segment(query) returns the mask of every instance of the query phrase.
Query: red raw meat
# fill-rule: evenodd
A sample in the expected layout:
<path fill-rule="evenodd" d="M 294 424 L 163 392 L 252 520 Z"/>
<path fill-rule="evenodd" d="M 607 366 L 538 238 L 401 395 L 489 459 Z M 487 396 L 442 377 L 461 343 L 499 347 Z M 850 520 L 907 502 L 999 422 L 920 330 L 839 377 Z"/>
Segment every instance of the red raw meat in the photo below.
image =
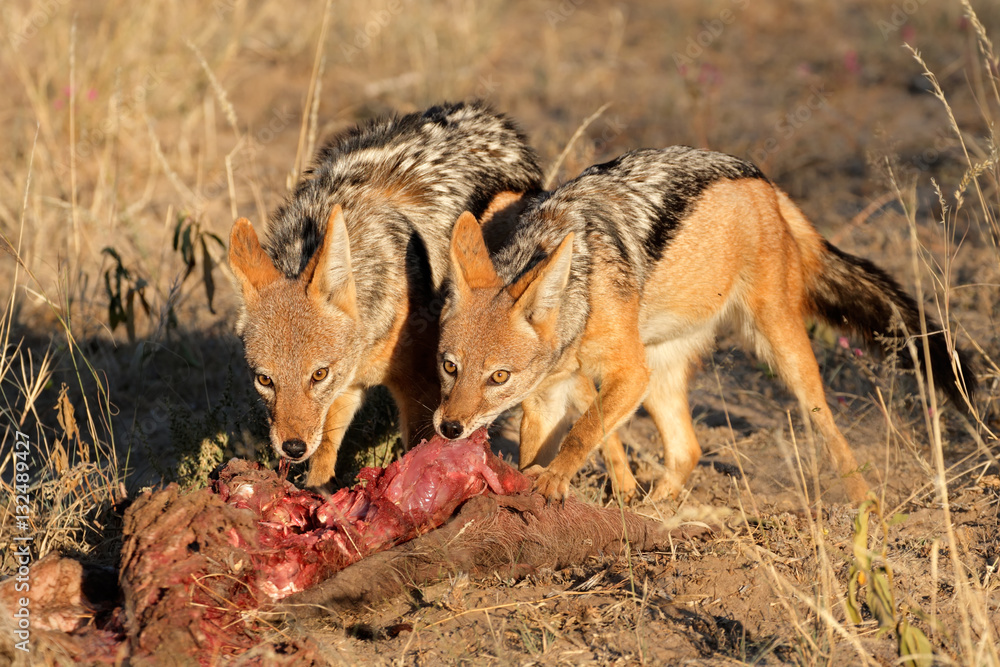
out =
<path fill-rule="evenodd" d="M 232 545 L 249 550 L 252 562 L 252 583 L 273 601 L 305 589 L 361 558 L 418 536 L 443 524 L 465 500 L 489 491 L 502 496 L 530 489 L 530 481 L 497 458 L 490 450 L 485 430 L 479 430 L 466 440 L 453 441 L 438 437 L 419 445 L 385 469 L 365 468 L 357 475 L 361 482 L 351 489 L 345 488 L 326 498 L 309 490 L 299 490 L 285 480 L 260 483 L 247 475 L 243 465 L 228 465 L 214 485 L 221 498 L 232 506 L 252 510 L 259 521 L 256 546 L 235 530 L 231 533 Z"/>
<path fill-rule="evenodd" d="M 257 646 L 270 626 L 255 611 L 275 608 L 274 601 L 299 593 L 283 603 L 299 614 L 375 601 L 446 573 L 460 570 L 485 576 L 494 571 L 516 576 L 540 566 L 557 567 L 594 555 L 619 553 L 626 543 L 632 549 L 651 548 L 665 539 L 661 524 L 615 508 L 597 508 L 570 498 L 565 504 L 547 506 L 541 496 L 528 493 L 531 481 L 490 453 L 485 432 L 479 431 L 465 441 L 450 441 L 434 437 L 385 469 L 368 468 L 359 473 L 360 483 L 329 496 L 297 489 L 272 471 L 235 459 L 224 467 L 212 488 L 186 493 L 175 485 L 139 496 L 125 513 L 118 602 L 113 591 L 102 608 L 72 594 L 75 589 L 54 572 L 66 572 L 79 579 L 81 570 L 38 566 L 38 575 L 67 595 L 54 597 L 49 613 L 33 607 L 33 617 L 53 619 L 52 629 L 40 633 L 33 657 L 42 660 L 57 653 L 69 660 L 108 661 L 145 665 L 163 662 L 213 664 Z M 291 637 L 244 663 L 274 666 L 324 664 L 317 645 L 307 637 Z M 62 626 L 66 604 L 90 610 L 85 625 Z"/>

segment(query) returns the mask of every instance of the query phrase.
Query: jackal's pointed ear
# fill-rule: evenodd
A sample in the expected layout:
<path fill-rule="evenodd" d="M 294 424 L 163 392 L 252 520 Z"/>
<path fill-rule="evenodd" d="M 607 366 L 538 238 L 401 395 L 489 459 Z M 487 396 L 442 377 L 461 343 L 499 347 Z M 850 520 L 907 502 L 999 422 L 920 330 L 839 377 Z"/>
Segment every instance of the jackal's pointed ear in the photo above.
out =
<path fill-rule="evenodd" d="M 316 301 L 328 303 L 354 317 L 357 317 L 356 289 L 352 269 L 349 239 L 346 224 L 341 206 L 337 205 L 329 217 L 323 240 L 303 274 L 303 278 L 308 282 L 308 295 Z"/>
<path fill-rule="evenodd" d="M 572 262 L 574 234 L 569 232 L 554 252 L 527 272 L 515 283 L 507 289 L 515 300 L 516 308 L 534 325 L 544 319 L 557 308 L 561 301 L 562 294 L 568 282 Z"/>
<path fill-rule="evenodd" d="M 502 283 L 493 266 L 479 223 L 471 212 L 466 211 L 459 218 L 453 230 L 450 249 L 452 278 L 459 290 L 494 287 L 502 287 Z"/>
<path fill-rule="evenodd" d="M 229 265 L 240 287 L 244 300 L 256 295 L 260 289 L 281 277 L 281 274 L 263 249 L 252 225 L 248 219 L 241 218 L 236 220 L 231 231 L 229 250 Z"/>

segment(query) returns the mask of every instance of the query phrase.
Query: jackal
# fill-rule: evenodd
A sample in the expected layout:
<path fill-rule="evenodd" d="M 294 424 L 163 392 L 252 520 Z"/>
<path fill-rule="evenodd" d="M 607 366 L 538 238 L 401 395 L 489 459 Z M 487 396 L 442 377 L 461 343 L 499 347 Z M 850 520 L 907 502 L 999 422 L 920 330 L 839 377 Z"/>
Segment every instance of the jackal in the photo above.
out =
<path fill-rule="evenodd" d="M 541 174 L 535 154 L 513 122 L 478 102 L 435 106 L 421 113 L 378 119 L 344 133 L 320 150 L 310 174 L 272 216 L 262 245 L 249 221 L 241 217 L 232 228 L 229 259 L 243 302 L 236 327 L 256 386 L 268 408 L 271 443 L 277 454 L 298 462 L 312 457 L 307 483 L 315 487 L 326 483 L 333 474 L 339 445 L 367 387 L 386 384 L 397 403 L 404 444 L 432 434 L 431 415 L 440 398 L 435 362 L 438 333 L 439 291 L 447 273 L 450 232 L 459 214 L 466 210 L 483 213 L 495 195 L 502 192 L 534 193 L 540 189 Z"/>
<path fill-rule="evenodd" d="M 700 455 L 689 408 L 687 385 L 696 362 L 712 347 L 721 324 L 732 321 L 752 350 L 774 368 L 812 419 L 853 501 L 868 491 L 854 456 L 831 416 L 804 320 L 811 315 L 860 336 L 868 345 L 886 350 L 921 332 L 918 306 L 887 273 L 867 261 L 842 252 L 823 239 L 784 192 L 773 186 L 753 164 L 727 155 L 684 147 L 635 151 L 589 169 L 557 190 L 527 199 L 510 235 L 492 235 L 489 248 L 473 213 L 464 213 L 452 231 L 450 290 L 442 313 L 439 355 L 442 401 L 433 417 L 437 431 L 448 438 L 463 437 L 520 402 L 524 413 L 520 434 L 520 466 L 537 477 L 537 488 L 551 499 L 565 498 L 570 481 L 595 446 L 613 439 L 615 431 L 642 403 L 654 420 L 663 442 L 666 475 L 653 489 L 654 498 L 675 494 L 683 487 Z M 958 352 L 937 323 L 927 320 L 931 368 L 939 386 L 962 406 L 977 386 L 968 355 Z M 570 401 L 584 410 L 560 444 L 556 427 Z M 628 493 L 635 485 L 627 466 L 616 466 L 614 482 Z"/>

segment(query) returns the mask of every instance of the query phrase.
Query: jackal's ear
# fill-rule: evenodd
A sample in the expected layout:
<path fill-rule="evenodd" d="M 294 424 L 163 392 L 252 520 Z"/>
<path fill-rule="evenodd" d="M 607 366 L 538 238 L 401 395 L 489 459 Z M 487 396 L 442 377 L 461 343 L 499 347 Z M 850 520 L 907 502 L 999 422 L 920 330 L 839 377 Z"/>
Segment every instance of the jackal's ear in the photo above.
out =
<path fill-rule="evenodd" d="M 231 231 L 229 250 L 229 264 L 241 290 L 244 299 L 254 297 L 260 289 L 281 277 L 281 273 L 275 266 L 262 247 L 253 226 L 247 218 L 241 218 L 236 220 Z"/>
<path fill-rule="evenodd" d="M 492 287 L 497 288 L 502 287 L 502 283 L 494 268 L 485 243 L 481 228 L 474 215 L 466 210 L 459 218 L 453 230 L 451 242 L 451 268 L 452 278 L 460 292 L 471 289 Z"/>
<path fill-rule="evenodd" d="M 563 240 L 554 252 L 523 275 L 518 281 L 507 289 L 515 301 L 515 306 L 531 324 L 537 324 L 555 310 L 560 303 L 562 294 L 568 282 L 572 260 L 574 235 L 571 231 Z"/>
<path fill-rule="evenodd" d="M 328 303 L 354 317 L 357 317 L 356 289 L 352 269 L 349 239 L 346 224 L 341 206 L 337 205 L 329 217 L 322 243 L 304 272 L 304 279 L 308 281 L 308 294 L 316 301 Z"/>

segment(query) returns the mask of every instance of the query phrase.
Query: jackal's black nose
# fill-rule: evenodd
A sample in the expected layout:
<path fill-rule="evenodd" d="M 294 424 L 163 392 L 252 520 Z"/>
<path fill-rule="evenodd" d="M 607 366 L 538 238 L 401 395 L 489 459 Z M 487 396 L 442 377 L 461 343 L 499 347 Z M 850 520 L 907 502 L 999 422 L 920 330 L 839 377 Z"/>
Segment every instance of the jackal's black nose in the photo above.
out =
<path fill-rule="evenodd" d="M 283 442 L 281 448 L 285 456 L 292 459 L 299 459 L 305 454 L 307 447 L 306 443 L 300 439 L 291 439 Z"/>
<path fill-rule="evenodd" d="M 463 432 L 462 424 L 456 421 L 447 421 L 440 424 L 440 433 L 445 437 L 453 440 L 459 438 Z"/>

